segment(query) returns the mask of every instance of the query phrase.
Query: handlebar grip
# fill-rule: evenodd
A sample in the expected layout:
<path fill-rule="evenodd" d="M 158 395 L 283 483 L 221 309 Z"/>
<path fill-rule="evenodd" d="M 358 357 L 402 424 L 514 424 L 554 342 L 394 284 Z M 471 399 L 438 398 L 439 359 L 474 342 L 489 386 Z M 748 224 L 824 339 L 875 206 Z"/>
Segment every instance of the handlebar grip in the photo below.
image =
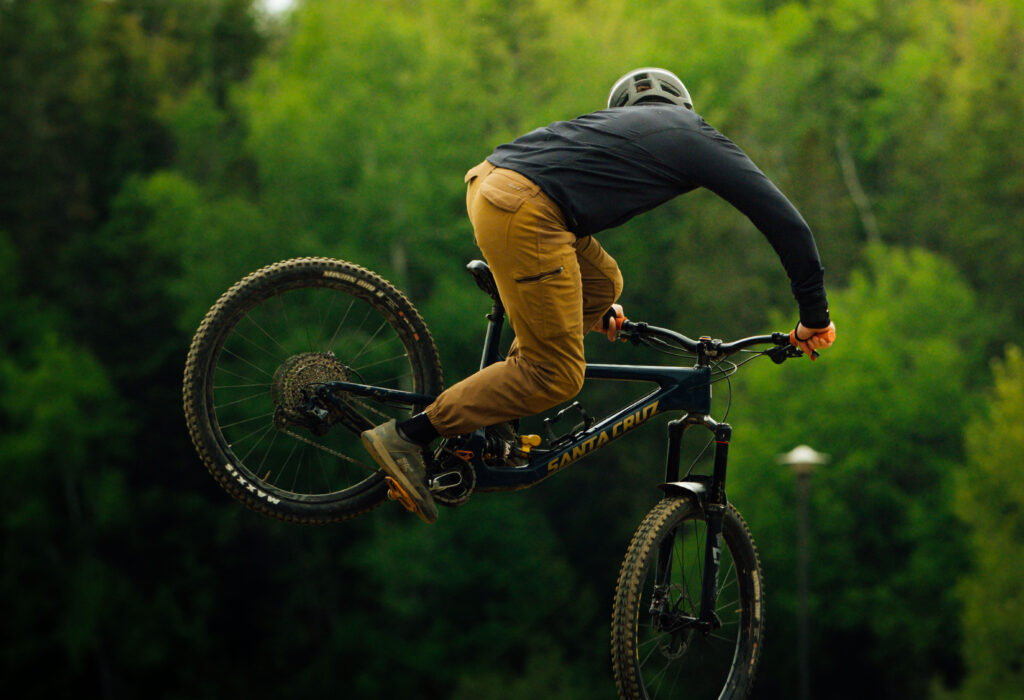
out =
<path fill-rule="evenodd" d="M 613 332 L 616 334 L 623 329 L 623 324 L 627 321 L 620 304 L 613 304 L 602 316 L 600 322 L 600 328 L 605 334 Z M 614 335 L 609 335 L 610 340 L 614 340 Z M 591 330 L 598 330 L 597 325 Z"/>
<path fill-rule="evenodd" d="M 789 341 L 793 346 L 803 350 L 802 343 L 812 339 L 818 334 L 813 335 L 809 338 L 802 341 L 798 341 L 795 328 L 789 333 Z M 818 350 L 811 349 L 809 356 L 812 361 L 818 359 L 819 355 Z M 834 337 L 834 331 L 833 333 L 833 339 Z"/>

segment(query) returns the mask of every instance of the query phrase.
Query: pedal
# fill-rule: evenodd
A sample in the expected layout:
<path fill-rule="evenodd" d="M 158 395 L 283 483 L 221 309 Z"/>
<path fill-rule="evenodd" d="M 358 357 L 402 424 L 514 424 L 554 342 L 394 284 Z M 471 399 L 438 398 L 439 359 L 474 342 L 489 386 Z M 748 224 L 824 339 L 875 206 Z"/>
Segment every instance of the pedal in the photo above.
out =
<path fill-rule="evenodd" d="M 385 481 L 388 487 L 388 499 L 396 501 L 409 511 L 415 513 L 419 513 L 414 501 L 405 489 L 394 479 L 390 476 L 385 476 Z"/>

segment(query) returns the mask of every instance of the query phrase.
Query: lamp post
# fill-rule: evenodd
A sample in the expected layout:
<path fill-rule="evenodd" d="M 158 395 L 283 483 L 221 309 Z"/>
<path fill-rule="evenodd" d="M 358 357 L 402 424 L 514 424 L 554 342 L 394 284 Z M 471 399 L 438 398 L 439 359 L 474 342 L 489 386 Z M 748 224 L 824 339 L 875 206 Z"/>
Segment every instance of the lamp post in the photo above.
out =
<path fill-rule="evenodd" d="M 809 626 L 808 607 L 809 586 L 808 581 L 809 537 L 808 501 L 810 477 L 816 467 L 829 461 L 829 455 L 818 452 L 806 445 L 799 445 L 789 452 L 778 456 L 778 462 L 790 466 L 797 478 L 798 576 L 799 608 L 798 615 L 798 638 L 799 696 L 800 700 L 810 700 Z"/>

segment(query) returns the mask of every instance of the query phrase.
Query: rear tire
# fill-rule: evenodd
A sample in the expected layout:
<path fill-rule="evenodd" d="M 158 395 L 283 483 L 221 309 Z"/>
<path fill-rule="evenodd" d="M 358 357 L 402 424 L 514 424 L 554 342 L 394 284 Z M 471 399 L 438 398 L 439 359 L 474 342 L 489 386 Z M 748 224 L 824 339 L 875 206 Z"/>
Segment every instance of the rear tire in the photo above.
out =
<path fill-rule="evenodd" d="M 360 444 L 360 431 L 393 418 L 401 420 L 424 407 L 392 406 L 350 396 L 341 414 L 321 421 L 307 411 L 309 391 L 327 381 L 348 381 L 436 396 L 444 386 L 435 343 L 421 316 L 403 294 L 377 274 L 348 262 L 323 258 L 303 258 L 278 262 L 251 274 L 230 288 L 207 313 L 194 337 L 188 354 L 183 383 L 184 410 L 190 435 L 201 459 L 222 487 L 248 507 L 271 517 L 298 523 L 330 523 L 358 516 L 385 501 L 387 492 L 382 473 Z"/>
<path fill-rule="evenodd" d="M 633 538 L 623 563 L 616 591 L 611 638 L 613 670 L 620 697 L 624 700 L 644 700 L 651 698 L 703 700 L 707 698 L 734 700 L 747 697 L 752 685 L 760 653 L 763 630 L 763 579 L 757 551 L 748 527 L 731 504 L 724 513 L 717 611 L 723 626 L 707 635 L 696 629 L 678 624 L 683 617 L 699 618 L 705 549 L 706 525 L 702 509 L 687 498 L 665 498 L 648 514 Z M 654 597 L 659 551 L 671 551 L 668 579 L 661 585 L 660 604 Z"/>

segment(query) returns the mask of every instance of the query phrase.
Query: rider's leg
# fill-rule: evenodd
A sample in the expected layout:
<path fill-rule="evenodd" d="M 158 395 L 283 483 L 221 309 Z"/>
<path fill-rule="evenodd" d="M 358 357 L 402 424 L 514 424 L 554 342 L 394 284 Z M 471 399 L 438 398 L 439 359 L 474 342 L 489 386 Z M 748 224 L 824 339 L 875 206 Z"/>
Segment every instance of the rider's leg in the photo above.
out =
<path fill-rule="evenodd" d="M 597 240 L 587 236 L 576 240 L 573 246 L 580 266 L 582 290 L 583 330 L 591 328 L 598 319 L 602 317 L 619 297 L 623 287 L 623 278 L 616 262 L 600 245 Z M 515 357 L 519 351 L 517 339 L 514 338 L 507 357 Z M 435 435 L 423 442 L 429 442 Z"/>
<path fill-rule="evenodd" d="M 486 161 L 467 173 L 467 207 L 478 245 L 488 261 L 516 337 L 516 352 L 504 361 L 490 366 L 445 390 L 423 413 L 404 423 L 402 431 L 393 421 L 363 433 L 363 442 L 378 464 L 401 486 L 411 505 L 428 523 L 436 519 L 436 508 L 425 484 L 425 466 L 415 434 L 452 436 L 539 412 L 577 395 L 582 385 L 585 368 L 583 350 L 584 268 L 596 291 L 589 297 L 595 306 L 618 293 L 614 283 L 609 286 L 610 273 L 595 274 L 594 269 L 609 268 L 588 245 L 581 255 L 576 237 L 567 228 L 560 209 L 530 180 L 512 171 L 496 169 Z"/>
<path fill-rule="evenodd" d="M 567 228 L 559 208 L 535 185 L 520 174 L 486 165 L 470 171 L 467 205 L 478 244 L 490 266 L 516 336 L 516 352 L 506 360 L 486 368 L 449 388 L 425 412 L 440 435 L 450 436 L 543 411 L 575 395 L 581 387 L 585 365 L 583 354 L 583 284 L 575 237 Z"/>

